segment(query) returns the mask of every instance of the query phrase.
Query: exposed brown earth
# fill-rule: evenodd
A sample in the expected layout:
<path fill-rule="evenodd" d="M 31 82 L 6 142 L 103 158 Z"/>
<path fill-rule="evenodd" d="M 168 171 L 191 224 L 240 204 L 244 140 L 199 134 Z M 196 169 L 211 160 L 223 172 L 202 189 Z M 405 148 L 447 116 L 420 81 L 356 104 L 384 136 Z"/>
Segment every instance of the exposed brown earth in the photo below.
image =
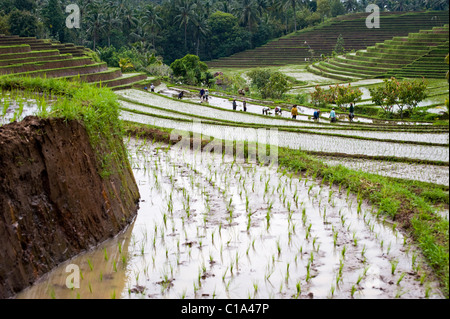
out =
<path fill-rule="evenodd" d="M 86 250 L 115 235 L 125 228 L 134 218 L 137 212 L 140 195 L 132 172 L 127 162 L 124 170 L 119 170 L 103 180 L 99 174 L 99 164 L 84 127 L 79 121 L 67 121 L 63 119 L 39 119 L 35 117 L 27 117 L 21 122 L 8 124 L 0 128 L 0 241 L 3 245 L 0 254 L 0 298 L 8 298 L 35 282 L 38 278 L 62 262 Z"/>

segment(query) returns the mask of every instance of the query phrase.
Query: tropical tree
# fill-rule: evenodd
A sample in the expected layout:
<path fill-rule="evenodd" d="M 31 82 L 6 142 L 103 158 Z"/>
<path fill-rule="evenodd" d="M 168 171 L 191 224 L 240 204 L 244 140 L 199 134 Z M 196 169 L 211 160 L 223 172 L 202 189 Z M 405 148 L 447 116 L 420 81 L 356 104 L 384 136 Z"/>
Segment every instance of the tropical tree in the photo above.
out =
<path fill-rule="evenodd" d="M 342 3 L 347 13 L 348 12 L 355 12 L 357 10 L 358 6 L 358 4 L 356 0 L 346 0 L 342 2 Z"/>
<path fill-rule="evenodd" d="M 195 28 L 194 35 L 195 33 L 196 41 L 196 55 L 199 56 L 200 44 L 201 40 L 206 38 L 210 31 L 208 24 L 207 15 L 202 13 L 203 12 L 199 12 L 196 16 L 193 23 Z"/>
<path fill-rule="evenodd" d="M 151 35 L 153 48 L 155 48 L 155 41 L 157 33 L 161 28 L 161 24 L 163 20 L 158 14 L 156 5 L 152 4 L 148 4 L 145 8 L 144 15 L 144 27 L 148 29 Z"/>
<path fill-rule="evenodd" d="M 236 10 L 238 14 L 239 23 L 245 27 L 247 27 L 251 34 L 254 27 L 254 25 L 258 23 L 260 17 L 256 1 L 254 0 L 242 0 L 241 5 L 241 6 L 236 9 Z"/>
<path fill-rule="evenodd" d="M 179 0 L 179 2 L 177 6 L 178 14 L 175 18 L 175 22 L 180 24 L 180 28 L 182 25 L 184 28 L 184 48 L 186 52 L 187 50 L 187 33 L 188 25 L 193 22 L 195 21 L 196 14 L 195 10 L 196 8 L 196 4 L 191 0 Z"/>
<path fill-rule="evenodd" d="M 101 35 L 105 29 L 105 25 L 104 14 L 100 10 L 100 2 L 96 1 L 92 1 L 88 7 L 88 13 L 85 17 L 86 33 L 90 35 L 92 40 L 93 46 L 93 50 L 96 51 L 96 45 Z"/>
<path fill-rule="evenodd" d="M 50 35 L 55 38 L 62 42 L 64 41 L 65 18 L 61 6 L 61 2 L 58 0 L 49 0 L 47 4 L 43 7 L 42 14 L 44 20 L 44 24 L 50 32 Z"/>
<path fill-rule="evenodd" d="M 203 62 L 201 62 L 198 56 L 188 54 L 184 57 L 180 59 L 175 60 L 170 66 L 173 71 L 174 76 L 182 78 L 183 82 L 196 85 L 201 83 L 209 78 L 210 74 L 208 76 L 208 66 Z"/>
<path fill-rule="evenodd" d="M 108 46 L 111 46 L 111 35 L 114 29 L 115 29 L 121 26 L 121 22 L 116 12 L 113 7 L 109 7 L 106 11 L 104 17 L 104 24 L 105 24 L 103 29 L 107 39 Z"/>

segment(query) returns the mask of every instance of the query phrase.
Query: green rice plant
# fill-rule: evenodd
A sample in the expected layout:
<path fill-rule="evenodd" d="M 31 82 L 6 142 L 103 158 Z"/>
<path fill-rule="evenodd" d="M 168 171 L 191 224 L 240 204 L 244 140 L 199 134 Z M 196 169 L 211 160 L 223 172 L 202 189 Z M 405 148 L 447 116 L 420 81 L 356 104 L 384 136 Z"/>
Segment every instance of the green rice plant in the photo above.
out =
<path fill-rule="evenodd" d="M 391 267 L 391 274 L 394 275 L 394 274 L 399 262 L 396 260 L 392 260 L 390 261 Z"/>
<path fill-rule="evenodd" d="M 312 223 L 310 223 L 306 230 L 305 236 L 306 240 L 308 240 L 311 234 Z"/>
<path fill-rule="evenodd" d="M 333 284 L 332 283 L 330 290 L 331 297 L 333 297 L 335 292 L 336 286 Z"/>
<path fill-rule="evenodd" d="M 301 281 L 299 280 L 296 284 L 296 293 L 295 298 L 298 299 L 301 293 Z"/>
<path fill-rule="evenodd" d="M 344 245 L 342 250 L 341 253 L 343 259 L 345 259 L 346 249 L 346 245 Z"/>
<path fill-rule="evenodd" d="M 311 261 L 309 260 L 306 267 L 307 272 L 306 277 L 306 282 L 309 282 L 311 279 L 312 278 L 311 273 Z"/>
<path fill-rule="evenodd" d="M 92 272 L 93 269 L 93 265 L 90 259 L 88 258 L 87 260 L 89 267 Z"/>
<path fill-rule="evenodd" d="M 356 231 L 353 231 L 353 242 L 354 246 L 357 246 L 358 238 L 356 236 Z"/>
<path fill-rule="evenodd" d="M 400 276 L 396 283 L 398 285 L 400 285 L 400 283 L 403 279 L 405 276 L 407 274 L 403 272 Z"/>
<path fill-rule="evenodd" d="M 290 276 L 289 267 L 290 269 L 290 265 L 291 264 L 287 263 L 285 279 L 286 284 L 287 284 Z"/>
<path fill-rule="evenodd" d="M 353 298 L 356 291 L 357 291 L 357 287 L 356 289 L 355 285 L 352 285 L 351 290 L 351 297 Z"/>

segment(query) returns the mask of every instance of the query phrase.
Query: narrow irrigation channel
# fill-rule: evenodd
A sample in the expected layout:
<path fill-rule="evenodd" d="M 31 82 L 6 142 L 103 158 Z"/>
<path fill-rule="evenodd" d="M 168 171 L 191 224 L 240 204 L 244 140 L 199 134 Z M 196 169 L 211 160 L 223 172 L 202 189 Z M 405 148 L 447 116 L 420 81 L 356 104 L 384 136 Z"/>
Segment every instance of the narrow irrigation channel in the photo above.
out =
<path fill-rule="evenodd" d="M 396 225 L 383 221 L 383 216 L 377 216 L 377 209 L 345 190 L 281 170 L 275 166 L 266 166 L 256 163 L 242 163 L 229 156 L 195 151 L 130 138 L 127 142 L 134 174 L 141 193 L 140 211 L 134 223 L 122 234 L 89 252 L 68 261 L 47 275 L 38 283 L 19 294 L 17 298 L 245 298 L 444 298 L 438 288 L 439 284 L 430 275 L 419 251 L 397 230 Z M 71 269 L 80 269 L 80 288 L 66 288 Z"/>

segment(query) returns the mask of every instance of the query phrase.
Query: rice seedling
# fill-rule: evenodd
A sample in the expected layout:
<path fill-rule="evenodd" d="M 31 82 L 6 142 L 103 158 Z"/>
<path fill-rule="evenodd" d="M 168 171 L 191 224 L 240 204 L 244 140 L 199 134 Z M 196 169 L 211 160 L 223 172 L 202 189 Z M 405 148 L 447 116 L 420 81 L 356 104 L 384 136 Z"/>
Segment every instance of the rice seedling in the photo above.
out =
<path fill-rule="evenodd" d="M 402 281 L 406 274 L 407 273 L 403 272 L 398 279 L 396 283 L 398 285 L 400 285 L 401 281 Z"/>
<path fill-rule="evenodd" d="M 394 274 L 399 262 L 396 260 L 392 260 L 390 261 L 391 267 L 391 274 L 394 275 Z"/>
<path fill-rule="evenodd" d="M 295 298 L 298 299 L 301 293 L 301 281 L 299 281 L 301 280 L 297 281 L 296 286 L 296 291 Z"/>
<path fill-rule="evenodd" d="M 88 257 L 87 261 L 90 269 L 92 271 L 94 267 L 93 266 L 93 265 L 90 259 Z"/>
<path fill-rule="evenodd" d="M 351 297 L 353 298 L 356 291 L 357 291 L 357 287 L 356 289 L 355 285 L 352 285 L 351 290 Z"/>

